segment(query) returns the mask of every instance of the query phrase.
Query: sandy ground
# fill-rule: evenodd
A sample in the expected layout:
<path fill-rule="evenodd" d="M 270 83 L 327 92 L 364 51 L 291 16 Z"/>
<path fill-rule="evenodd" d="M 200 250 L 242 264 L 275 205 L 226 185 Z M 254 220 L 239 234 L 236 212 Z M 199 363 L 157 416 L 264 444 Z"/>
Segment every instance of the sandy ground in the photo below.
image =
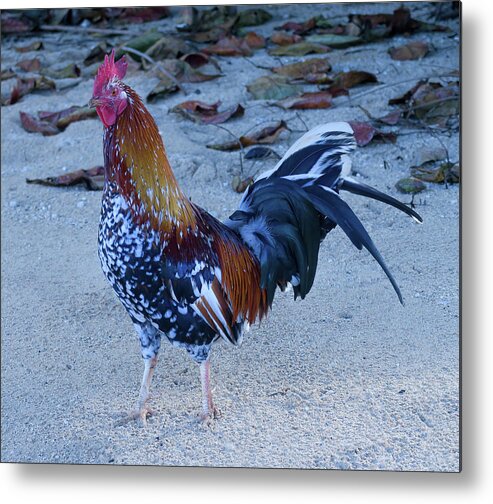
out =
<path fill-rule="evenodd" d="M 270 317 L 260 326 L 254 326 L 239 349 L 220 344 L 213 349 L 212 364 L 214 395 L 223 415 L 210 429 L 197 424 L 201 390 L 198 369 L 185 353 L 164 345 L 153 384 L 152 405 L 156 411 L 145 430 L 133 425 L 114 427 L 115 421 L 135 403 L 143 366 L 132 326 L 100 270 L 96 241 L 101 193 L 76 188 L 60 189 L 29 185 L 24 180 L 102 164 L 102 125 L 94 119 L 73 124 L 62 134 L 48 138 L 22 130 L 18 111 L 56 110 L 89 101 L 93 83 L 85 78 L 78 86 L 53 94 L 31 94 L 12 106 L 2 108 L 2 461 L 112 464 L 458 471 L 459 467 L 459 187 L 431 185 L 416 200 L 425 224 L 419 225 L 393 209 L 356 196 L 346 198 L 366 226 L 402 289 L 406 305 L 401 307 L 382 271 L 367 253 L 357 251 L 339 228 L 332 232 L 321 248 L 317 280 L 307 300 L 294 303 L 290 294 L 278 294 Z M 288 119 L 292 129 L 304 128 L 294 113 L 262 106 L 250 100 L 244 84 L 267 72 L 239 58 L 220 59 L 225 78 L 198 85 L 185 85 L 189 95 L 178 94 L 149 107 L 162 132 L 172 165 L 185 192 L 215 215 L 223 219 L 235 209 L 240 197 L 230 187 L 231 177 L 239 171 L 238 153 L 223 153 L 205 149 L 206 142 L 228 139 L 226 133 L 212 126 L 197 126 L 167 111 L 185 98 L 246 104 L 246 116 L 225 125 L 237 134 L 266 119 Z M 332 120 L 366 120 L 357 104 L 379 116 L 388 111 L 387 100 L 403 93 L 418 79 L 458 68 L 458 41 L 449 34 L 425 34 L 410 37 L 431 42 L 436 50 L 421 62 L 393 62 L 387 54 L 388 47 L 408 40 L 399 37 L 383 43 L 332 52 L 329 56 L 335 71 L 353 69 L 375 72 L 381 84 L 399 83 L 352 102 L 342 96 L 332 109 L 300 113 L 308 127 Z M 427 146 L 438 146 L 438 140 L 423 131 L 399 137 L 396 144 L 372 144 L 356 152 L 353 165 L 365 182 L 406 201 L 394 188 L 395 181 L 407 175 L 417 150 Z M 303 20 L 318 12 L 334 17 L 353 12 L 391 12 L 398 4 L 377 5 L 289 6 L 269 7 L 275 19 L 255 31 L 268 34 L 285 19 Z M 91 41 L 81 42 L 70 35 L 44 35 L 45 57 L 80 60 Z M 126 79 L 141 95 L 149 91 L 157 81 L 139 72 Z M 2 38 L 2 65 L 11 66 L 20 56 L 11 49 L 18 41 Z M 458 135 L 441 135 L 453 161 L 458 159 Z M 245 162 L 245 174 L 273 167 L 273 161 Z M 302 133 L 293 131 L 273 147 L 281 153 Z M 277 64 L 263 49 L 252 58 L 259 65 Z M 430 11 L 427 4 L 410 4 L 417 19 Z M 353 96 L 373 88 L 353 89 Z"/>

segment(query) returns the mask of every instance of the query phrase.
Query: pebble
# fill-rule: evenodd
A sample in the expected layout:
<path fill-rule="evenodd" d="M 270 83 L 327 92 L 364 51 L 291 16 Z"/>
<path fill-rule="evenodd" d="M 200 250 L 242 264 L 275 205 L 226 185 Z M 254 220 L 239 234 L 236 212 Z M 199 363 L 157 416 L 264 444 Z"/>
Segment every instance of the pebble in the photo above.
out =
<path fill-rule="evenodd" d="M 9 206 L 12 208 L 14 208 L 18 206 L 18 202 L 16 200 L 12 200 L 9 202 Z"/>
<path fill-rule="evenodd" d="M 77 202 L 77 208 L 83 208 L 85 205 L 85 201 L 81 201 L 83 200 Z"/>

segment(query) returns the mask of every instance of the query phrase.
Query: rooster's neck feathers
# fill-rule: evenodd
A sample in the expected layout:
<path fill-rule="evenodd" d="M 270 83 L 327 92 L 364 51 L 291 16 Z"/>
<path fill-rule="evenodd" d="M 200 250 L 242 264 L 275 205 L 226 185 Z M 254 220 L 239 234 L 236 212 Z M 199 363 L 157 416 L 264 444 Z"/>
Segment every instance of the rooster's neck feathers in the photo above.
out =
<path fill-rule="evenodd" d="M 191 204 L 181 191 L 168 161 L 162 139 L 154 120 L 143 104 L 140 98 L 130 87 L 123 85 L 128 97 L 128 106 L 113 126 L 105 130 L 105 171 L 108 182 L 114 183 L 133 211 L 137 220 L 141 222 L 148 222 L 152 228 L 165 234 L 176 232 L 180 238 L 196 226 L 195 215 Z"/>

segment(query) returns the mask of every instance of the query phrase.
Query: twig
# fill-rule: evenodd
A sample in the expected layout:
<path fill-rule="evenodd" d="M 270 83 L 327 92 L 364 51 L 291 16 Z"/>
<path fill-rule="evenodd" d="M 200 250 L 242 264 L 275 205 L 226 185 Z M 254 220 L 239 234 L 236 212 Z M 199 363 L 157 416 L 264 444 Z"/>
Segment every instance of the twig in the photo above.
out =
<path fill-rule="evenodd" d="M 179 82 L 174 75 L 173 75 L 161 65 L 148 55 L 142 52 L 127 46 L 121 46 L 120 48 L 125 51 L 136 55 L 147 61 L 152 64 L 161 72 L 167 77 L 174 82 L 180 91 L 183 91 L 183 89 Z"/>
<path fill-rule="evenodd" d="M 244 59 L 251 64 L 257 68 L 267 70 L 272 70 L 272 67 L 270 67 L 259 65 L 255 63 L 245 56 L 243 56 L 243 60 Z"/>
<path fill-rule="evenodd" d="M 240 174 L 243 175 L 243 161 L 244 149 L 241 141 L 239 137 L 238 137 L 233 133 L 225 127 L 217 124 L 211 124 L 214 126 L 225 131 L 233 137 L 238 143 L 240 147 Z"/>
<path fill-rule="evenodd" d="M 106 29 L 91 27 L 75 26 L 53 25 L 40 25 L 39 29 L 43 31 L 58 31 L 74 33 L 86 32 L 87 33 L 95 33 L 107 35 L 132 35 L 132 32 L 126 30 L 110 29 Z"/>

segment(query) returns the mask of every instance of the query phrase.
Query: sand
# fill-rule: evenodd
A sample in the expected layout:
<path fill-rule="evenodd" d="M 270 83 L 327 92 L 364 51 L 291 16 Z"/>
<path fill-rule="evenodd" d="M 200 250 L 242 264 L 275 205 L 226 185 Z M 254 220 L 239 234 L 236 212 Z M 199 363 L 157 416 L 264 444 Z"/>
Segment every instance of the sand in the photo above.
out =
<path fill-rule="evenodd" d="M 200 406 L 199 369 L 184 352 L 164 344 L 153 383 L 151 403 L 156 412 L 144 430 L 133 424 L 115 427 L 115 421 L 135 404 L 143 366 L 132 324 L 101 273 L 97 252 L 97 232 L 101 194 L 78 188 L 62 189 L 27 185 L 24 180 L 102 164 L 102 126 L 96 119 L 75 123 L 58 136 L 45 137 L 22 130 L 18 111 L 56 110 L 89 101 L 93 82 L 85 76 L 78 85 L 56 93 L 28 95 L 15 105 L 2 108 L 2 461 L 106 464 L 459 471 L 459 186 L 431 185 L 414 200 L 425 222 L 420 225 L 390 207 L 352 195 L 346 198 L 371 235 L 402 289 L 406 306 L 401 306 L 383 273 L 368 253 L 356 250 L 341 230 L 332 231 L 322 245 L 316 282 L 306 300 L 293 302 L 292 294 L 278 294 L 268 320 L 251 328 L 240 349 L 219 343 L 212 351 L 213 394 L 223 416 L 207 429 L 196 421 Z M 328 121 L 367 120 L 358 104 L 377 116 L 388 112 L 387 99 L 403 94 L 416 80 L 458 68 L 458 38 L 448 33 L 423 33 L 409 38 L 430 41 L 436 49 L 422 61 L 396 62 L 389 59 L 387 48 L 408 41 L 404 36 L 362 47 L 334 51 L 329 54 L 334 70 L 364 70 L 376 73 L 381 84 L 394 84 L 355 100 L 339 97 L 332 109 L 296 113 L 251 101 L 244 84 L 268 72 L 240 58 L 220 58 L 224 76 L 216 81 L 184 85 L 188 95 L 178 94 L 149 106 L 162 132 L 172 166 L 184 191 L 198 204 L 223 219 L 236 209 L 240 196 L 231 189 L 231 178 L 239 172 L 239 154 L 206 150 L 205 144 L 229 139 L 227 133 L 212 126 L 199 126 L 167 111 L 185 99 L 222 100 L 225 106 L 239 102 L 247 106 L 245 116 L 224 125 L 238 135 L 264 120 L 286 119 L 293 130 L 272 147 L 281 154 L 301 135 L 301 130 Z M 452 160 L 459 160 L 458 134 L 442 134 L 438 139 L 425 130 L 399 136 L 396 144 L 371 144 L 353 154 L 353 167 L 364 182 L 408 202 L 411 197 L 397 193 L 394 183 L 409 173 L 415 154 L 424 148 L 445 145 Z M 304 20 L 318 12 L 343 20 L 349 12 L 390 12 L 400 4 L 271 7 L 275 19 L 255 31 L 266 34 L 286 20 Z M 43 56 L 50 61 L 80 59 L 92 42 L 65 34 L 45 34 Z M 2 38 L 2 63 L 7 68 L 23 57 L 12 49 L 24 40 Z M 128 83 L 144 96 L 157 81 L 139 72 L 128 75 Z M 245 176 L 273 167 L 274 160 L 244 162 Z M 276 66 L 277 62 L 261 49 L 250 59 L 258 65 Z M 422 18 L 431 8 L 426 4 L 409 4 L 416 18 Z M 352 97 L 377 88 L 362 87 L 352 91 Z M 457 32 L 457 21 L 446 22 Z M 173 18 L 160 24 L 172 26 Z"/>

